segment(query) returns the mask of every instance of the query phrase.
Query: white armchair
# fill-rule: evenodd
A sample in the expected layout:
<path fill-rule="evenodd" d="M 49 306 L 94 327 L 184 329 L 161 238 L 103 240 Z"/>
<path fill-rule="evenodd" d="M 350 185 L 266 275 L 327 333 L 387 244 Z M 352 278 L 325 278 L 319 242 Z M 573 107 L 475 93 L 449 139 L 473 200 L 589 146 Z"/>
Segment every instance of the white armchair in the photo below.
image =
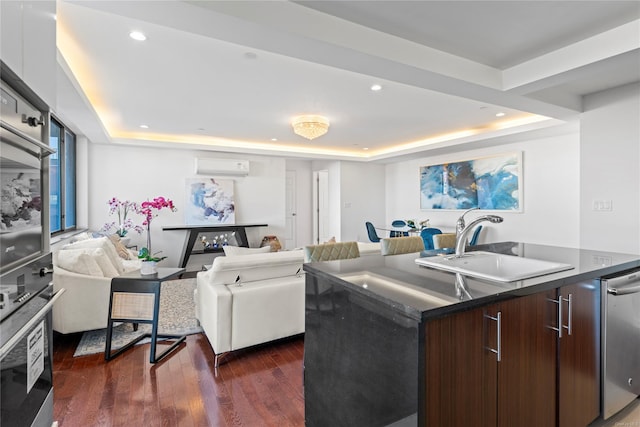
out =
<path fill-rule="evenodd" d="M 303 250 L 264 253 L 235 256 L 216 257 L 210 270 L 197 273 L 197 287 L 194 293 L 196 305 L 196 315 L 215 353 L 215 366 L 219 365 L 222 356 L 229 352 L 278 339 L 303 333 L 305 321 L 305 286 L 303 268 Z"/>

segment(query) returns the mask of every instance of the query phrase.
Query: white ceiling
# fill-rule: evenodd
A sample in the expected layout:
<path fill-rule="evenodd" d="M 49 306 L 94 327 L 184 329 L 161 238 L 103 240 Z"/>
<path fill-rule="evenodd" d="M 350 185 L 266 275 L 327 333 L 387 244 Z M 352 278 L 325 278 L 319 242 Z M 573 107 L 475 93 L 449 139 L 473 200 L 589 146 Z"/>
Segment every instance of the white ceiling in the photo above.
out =
<path fill-rule="evenodd" d="M 142 1 L 57 1 L 58 44 L 62 74 L 57 112 L 95 142 L 150 145 L 167 144 L 211 150 L 362 160 L 386 161 L 415 153 L 489 141 L 507 135 L 576 121 L 582 108 L 583 95 L 640 80 L 640 1 Z M 310 142 L 292 133 L 289 122 L 294 115 L 307 113 L 325 115 L 331 122 L 329 133 Z M 148 40 L 138 43 L 127 36 L 132 29 L 144 32 Z M 377 93 L 368 89 L 376 82 L 384 88 Z"/>

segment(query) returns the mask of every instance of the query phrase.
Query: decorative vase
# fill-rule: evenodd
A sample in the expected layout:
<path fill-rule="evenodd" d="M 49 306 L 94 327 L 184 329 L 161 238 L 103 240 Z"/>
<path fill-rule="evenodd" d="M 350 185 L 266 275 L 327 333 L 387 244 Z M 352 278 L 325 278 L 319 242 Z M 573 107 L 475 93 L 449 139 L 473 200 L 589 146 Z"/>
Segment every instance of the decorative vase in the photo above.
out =
<path fill-rule="evenodd" d="M 280 250 L 282 246 L 277 237 L 278 236 L 272 235 L 267 235 L 269 236 L 264 236 L 260 247 L 270 246 L 271 248 L 271 252 L 276 252 Z"/>
<path fill-rule="evenodd" d="M 156 274 L 157 272 L 157 262 L 155 261 L 142 261 L 141 263 L 140 274 L 143 275 L 147 275 Z"/>

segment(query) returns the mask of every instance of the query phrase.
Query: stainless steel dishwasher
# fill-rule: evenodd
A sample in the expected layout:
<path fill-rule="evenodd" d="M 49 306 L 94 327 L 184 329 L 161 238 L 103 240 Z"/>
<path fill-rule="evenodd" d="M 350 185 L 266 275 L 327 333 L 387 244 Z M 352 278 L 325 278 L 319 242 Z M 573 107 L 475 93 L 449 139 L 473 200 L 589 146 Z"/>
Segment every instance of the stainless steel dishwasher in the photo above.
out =
<path fill-rule="evenodd" d="M 602 278 L 602 371 L 603 375 L 602 386 L 602 402 L 603 418 L 607 419 L 622 409 L 640 395 L 640 269 L 624 272 L 620 275 Z"/>

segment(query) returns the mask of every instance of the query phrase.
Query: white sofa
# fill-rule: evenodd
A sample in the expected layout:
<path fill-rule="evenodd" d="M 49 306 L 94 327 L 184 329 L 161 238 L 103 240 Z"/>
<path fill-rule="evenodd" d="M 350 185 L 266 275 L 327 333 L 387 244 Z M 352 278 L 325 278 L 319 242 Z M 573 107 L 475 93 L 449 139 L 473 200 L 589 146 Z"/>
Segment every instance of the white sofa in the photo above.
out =
<path fill-rule="evenodd" d="M 247 347 L 294 335 L 304 333 L 305 311 L 305 288 L 303 266 L 303 250 L 248 254 L 237 256 L 220 256 L 215 258 L 210 269 L 197 274 L 197 285 L 194 295 L 196 306 L 196 315 L 216 355 L 214 365 L 218 366 L 221 356 L 226 353 Z"/>
<path fill-rule="evenodd" d="M 135 258 L 134 254 L 119 246 L 108 237 L 82 239 L 53 251 L 53 278 L 54 292 L 64 287 L 65 291 L 53 307 L 53 329 L 59 333 L 66 334 L 104 328 L 107 326 L 111 279 L 125 272 L 134 271 L 140 268 L 140 261 Z M 125 260 L 118 253 L 129 258 Z"/>

